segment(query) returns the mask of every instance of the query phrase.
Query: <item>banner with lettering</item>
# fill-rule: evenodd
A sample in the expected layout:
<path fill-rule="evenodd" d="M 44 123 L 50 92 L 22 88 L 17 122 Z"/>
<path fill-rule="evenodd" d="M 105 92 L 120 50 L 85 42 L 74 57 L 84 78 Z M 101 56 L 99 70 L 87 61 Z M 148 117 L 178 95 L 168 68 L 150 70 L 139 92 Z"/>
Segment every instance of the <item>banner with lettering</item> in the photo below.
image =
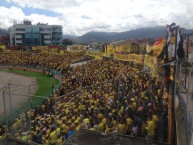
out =
<path fill-rule="evenodd" d="M 108 54 L 114 54 L 114 46 L 110 45 L 107 45 L 106 52 Z"/>
<path fill-rule="evenodd" d="M 102 57 L 103 56 L 103 52 L 90 51 L 86 51 L 86 55 L 92 56 L 95 57 L 97 56 Z"/>
<path fill-rule="evenodd" d="M 133 61 L 139 63 L 143 63 L 143 55 L 135 54 L 116 54 L 115 52 L 114 57 L 116 59 L 126 61 Z"/>
<path fill-rule="evenodd" d="M 41 51 L 43 53 L 48 53 L 48 46 L 37 46 L 37 49 Z"/>

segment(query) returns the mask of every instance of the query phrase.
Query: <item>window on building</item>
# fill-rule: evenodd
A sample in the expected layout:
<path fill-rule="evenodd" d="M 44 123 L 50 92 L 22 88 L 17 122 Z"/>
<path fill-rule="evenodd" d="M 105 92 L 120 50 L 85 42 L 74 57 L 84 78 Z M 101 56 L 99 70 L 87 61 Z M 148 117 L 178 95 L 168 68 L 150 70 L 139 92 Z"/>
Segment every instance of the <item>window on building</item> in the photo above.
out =
<path fill-rule="evenodd" d="M 14 30 L 19 31 L 25 31 L 25 28 L 17 28 Z"/>
<path fill-rule="evenodd" d="M 33 34 L 33 38 L 39 38 L 39 34 Z"/>
<path fill-rule="evenodd" d="M 33 32 L 38 33 L 39 33 L 40 30 L 39 27 L 33 27 Z"/>
<path fill-rule="evenodd" d="M 30 32 L 31 34 L 32 30 L 32 27 L 26 27 L 25 31 L 28 32 Z"/>
<path fill-rule="evenodd" d="M 25 38 L 31 38 L 31 33 L 26 33 L 25 36 Z"/>
<path fill-rule="evenodd" d="M 16 40 L 22 40 L 22 38 L 16 38 Z"/>
<path fill-rule="evenodd" d="M 51 28 L 40 28 L 40 31 L 51 31 Z"/>

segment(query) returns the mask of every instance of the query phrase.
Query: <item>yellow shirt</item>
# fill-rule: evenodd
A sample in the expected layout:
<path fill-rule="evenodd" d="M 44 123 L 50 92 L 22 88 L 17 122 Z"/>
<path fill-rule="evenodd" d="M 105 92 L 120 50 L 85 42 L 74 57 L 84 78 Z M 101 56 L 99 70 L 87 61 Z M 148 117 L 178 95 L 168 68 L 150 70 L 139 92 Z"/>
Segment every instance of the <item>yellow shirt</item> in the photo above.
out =
<path fill-rule="evenodd" d="M 156 128 L 156 125 L 159 120 L 157 116 L 158 115 L 153 115 L 153 116 L 152 120 L 154 124 L 154 128 Z"/>
<path fill-rule="evenodd" d="M 61 130 L 59 126 L 56 130 L 57 137 L 59 134 L 60 136 L 60 132 Z"/>
<path fill-rule="evenodd" d="M 64 123 L 61 128 L 61 131 L 62 133 L 67 132 L 68 127 L 67 127 Z"/>
<path fill-rule="evenodd" d="M 75 131 L 78 131 L 80 129 L 80 125 L 78 125 L 75 129 Z"/>
<path fill-rule="evenodd" d="M 100 131 L 104 131 L 104 129 L 105 125 L 101 122 L 99 125 L 99 127 Z"/>
<path fill-rule="evenodd" d="M 47 129 L 46 132 L 47 135 L 50 135 L 50 129 Z"/>
<path fill-rule="evenodd" d="M 149 120 L 147 127 L 144 128 L 147 130 L 148 137 L 149 136 L 153 137 L 155 135 L 154 128 L 155 130 L 154 126 L 154 122 L 151 120 L 150 122 Z"/>
<path fill-rule="evenodd" d="M 57 137 L 56 131 L 53 131 L 50 135 L 50 143 L 52 144 L 56 143 Z"/>
<path fill-rule="evenodd" d="M 117 129 L 118 133 L 124 134 L 125 132 L 125 124 L 118 124 Z"/>
<path fill-rule="evenodd" d="M 103 118 L 102 121 L 103 124 L 106 124 L 107 120 L 106 118 Z"/>
<path fill-rule="evenodd" d="M 127 118 L 126 121 L 126 130 L 130 129 L 128 130 L 130 130 L 132 125 L 132 121 L 133 122 L 131 118 Z"/>
<path fill-rule="evenodd" d="M 57 141 L 57 145 L 62 145 L 62 141 L 63 143 L 62 138 L 59 138 Z"/>
<path fill-rule="evenodd" d="M 44 144 L 42 145 L 50 145 L 49 140 L 45 140 Z"/>

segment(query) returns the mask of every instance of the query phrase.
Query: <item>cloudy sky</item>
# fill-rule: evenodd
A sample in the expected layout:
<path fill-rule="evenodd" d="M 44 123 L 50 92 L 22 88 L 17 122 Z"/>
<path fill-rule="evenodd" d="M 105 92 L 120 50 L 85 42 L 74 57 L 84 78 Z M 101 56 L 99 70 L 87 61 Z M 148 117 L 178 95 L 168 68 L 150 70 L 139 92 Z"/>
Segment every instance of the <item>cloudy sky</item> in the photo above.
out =
<path fill-rule="evenodd" d="M 13 25 L 14 21 L 21 23 L 24 19 L 31 20 L 33 24 L 40 22 L 51 24 L 58 24 L 63 26 L 63 33 L 66 34 L 82 35 L 90 31 L 101 31 L 116 32 L 127 31 L 133 29 L 145 27 L 152 27 L 156 26 L 169 24 L 175 22 L 180 25 L 187 28 L 193 28 L 193 0 L 57 0 L 0 0 L 0 28 L 7 28 Z"/>

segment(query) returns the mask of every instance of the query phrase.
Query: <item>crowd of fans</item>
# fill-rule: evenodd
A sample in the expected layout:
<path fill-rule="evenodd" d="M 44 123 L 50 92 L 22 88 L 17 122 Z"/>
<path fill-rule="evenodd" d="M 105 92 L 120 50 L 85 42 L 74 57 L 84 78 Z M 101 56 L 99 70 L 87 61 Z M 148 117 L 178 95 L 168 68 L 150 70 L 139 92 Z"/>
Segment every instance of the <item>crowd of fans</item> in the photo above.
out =
<path fill-rule="evenodd" d="M 68 69 L 70 65 L 71 64 L 79 62 L 84 61 L 91 59 L 91 57 L 87 56 L 83 56 L 82 54 L 78 54 L 68 53 L 63 55 L 59 54 L 43 53 L 39 53 L 21 52 L 17 52 L 17 51 L 13 53 L 0 53 L 0 62 L 4 63 L 17 64 L 31 65 L 38 66 L 36 65 L 43 66 L 50 68 L 51 67 L 55 69 L 56 70 L 60 71 Z"/>
<path fill-rule="evenodd" d="M 0 58 L 2 62 L 18 64 L 39 64 L 49 67 L 53 67 L 59 70 L 67 65 L 68 65 L 63 73 L 63 82 L 60 88 L 54 92 L 54 94 L 47 99 L 40 105 L 30 110 L 19 115 L 15 120 L 13 125 L 9 129 L 12 134 L 18 139 L 46 145 L 59 145 L 76 132 L 81 129 L 86 129 L 108 133 L 115 133 L 131 135 L 135 137 L 141 137 L 158 140 L 158 136 L 164 131 L 163 138 L 166 142 L 167 136 L 167 113 L 168 109 L 167 94 L 158 79 L 151 77 L 150 73 L 144 72 L 139 73 L 142 69 L 142 65 L 129 62 L 127 63 L 115 60 L 93 60 L 84 65 L 79 65 L 73 68 L 69 68 L 69 64 L 87 59 L 86 57 L 69 55 L 63 56 L 59 56 L 39 54 L 33 55 L 29 53 L 22 54 L 20 53 L 15 53 L 11 54 L 7 54 Z"/>

